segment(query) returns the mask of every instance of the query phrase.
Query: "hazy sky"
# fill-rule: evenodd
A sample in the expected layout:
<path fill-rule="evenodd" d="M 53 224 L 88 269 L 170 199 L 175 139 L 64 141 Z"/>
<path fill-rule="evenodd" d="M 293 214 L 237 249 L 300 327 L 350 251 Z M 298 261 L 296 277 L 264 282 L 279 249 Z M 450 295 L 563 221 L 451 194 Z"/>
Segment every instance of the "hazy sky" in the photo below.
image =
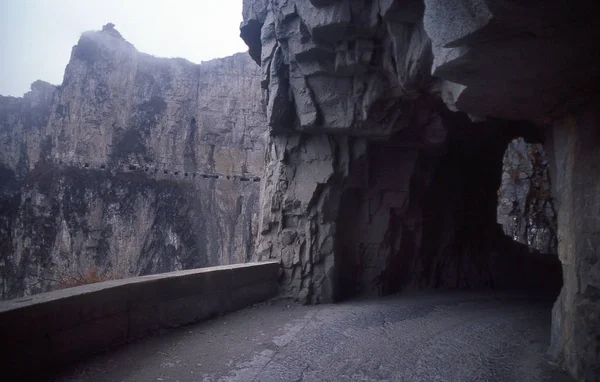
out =
<path fill-rule="evenodd" d="M 182 57 L 196 63 L 248 50 L 239 36 L 239 25 L 241 21 L 242 0 L 0 0 L 0 95 L 22 96 L 28 90 L 32 82 L 39 79 L 55 84 L 61 84 L 65 67 L 68 62 L 72 46 L 76 44 L 82 32 L 89 30 L 99 30 L 105 23 L 112 22 L 118 31 L 141 52 L 163 57 Z"/>

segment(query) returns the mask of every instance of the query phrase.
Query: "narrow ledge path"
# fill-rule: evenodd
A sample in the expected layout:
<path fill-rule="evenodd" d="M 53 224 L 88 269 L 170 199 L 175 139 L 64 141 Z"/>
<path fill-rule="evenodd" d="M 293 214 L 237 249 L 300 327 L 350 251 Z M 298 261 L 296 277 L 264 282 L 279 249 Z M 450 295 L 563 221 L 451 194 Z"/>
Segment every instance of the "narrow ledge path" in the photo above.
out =
<path fill-rule="evenodd" d="M 60 381 L 380 381 L 573 381 L 568 375 L 550 363 L 546 354 L 549 344 L 551 299 L 517 292 L 421 292 L 376 299 L 353 300 L 338 304 L 303 306 L 285 300 L 271 301 L 205 322 L 164 332 L 118 348 L 73 366 L 54 379 Z"/>

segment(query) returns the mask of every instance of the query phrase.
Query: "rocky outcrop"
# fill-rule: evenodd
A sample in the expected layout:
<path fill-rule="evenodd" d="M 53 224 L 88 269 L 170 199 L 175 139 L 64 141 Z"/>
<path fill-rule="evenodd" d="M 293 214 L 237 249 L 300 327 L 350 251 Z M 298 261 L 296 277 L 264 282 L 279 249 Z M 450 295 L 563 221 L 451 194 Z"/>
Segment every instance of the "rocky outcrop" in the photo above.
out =
<path fill-rule="evenodd" d="M 245 53 L 196 65 L 182 59 L 163 59 L 140 53 L 109 24 L 102 31 L 84 33 L 73 51 L 61 85 L 57 87 L 36 81 L 24 98 L 0 97 L 0 246 L 0 275 L 2 299 L 48 290 L 92 271 L 102 277 L 120 277 L 247 261 L 251 257 L 256 226 L 266 127 L 261 100 L 259 69 Z"/>
<path fill-rule="evenodd" d="M 532 250 L 549 254 L 557 254 L 557 239 L 556 235 L 557 227 L 555 210 L 551 187 L 547 156 L 541 144 L 528 144 L 521 138 L 517 138 L 509 143 L 503 158 L 502 179 L 498 194 L 497 222 L 503 226 L 504 233 L 518 242 L 529 246 Z"/>
<path fill-rule="evenodd" d="M 262 84 L 267 89 L 268 121 L 274 131 L 310 131 L 315 129 L 359 135 L 377 136 L 402 129 L 407 101 L 426 94 L 438 95 L 454 110 L 459 109 L 479 118 L 491 116 L 517 120 L 538 120 L 584 101 L 597 92 L 597 85 L 588 78 L 595 76 L 600 57 L 589 53 L 589 41 L 599 37 L 592 21 L 598 6 L 589 0 L 568 7 L 559 1 L 551 1 L 542 8 L 536 3 L 518 4 L 502 1 L 379 0 L 365 3 L 349 1 L 247 1 L 244 7 L 244 20 L 241 31 L 253 57 L 262 67 Z"/>
<path fill-rule="evenodd" d="M 46 128 L 52 109 L 52 104 L 56 90 L 56 86 L 40 81 L 36 81 L 31 86 L 31 91 L 25 94 L 23 98 L 7 97 L 0 96 L 0 142 L 2 149 L 0 153 L 0 162 L 5 169 L 15 173 L 20 177 L 24 176 L 30 168 L 29 160 L 37 160 L 47 141 L 44 137 Z"/>
<path fill-rule="evenodd" d="M 262 192 L 257 258 L 282 259 L 284 291 L 307 302 L 327 301 L 358 293 L 388 293 L 412 286 L 426 287 L 517 286 L 552 288 L 560 286 L 560 272 L 551 237 L 555 229 L 565 282 L 554 313 L 553 349 L 560 348 L 562 364 L 578 379 L 597 379 L 598 353 L 591 348 L 599 333 L 595 325 L 576 317 L 578 304 L 582 301 L 587 317 L 598 317 L 593 291 L 598 285 L 594 266 L 582 271 L 582 258 L 598 259 L 593 245 L 566 246 L 561 235 L 569 234 L 576 241 L 594 224 L 571 218 L 561 198 L 569 197 L 568 186 L 581 187 L 559 165 L 550 183 L 561 190 L 551 195 L 558 216 L 556 229 L 547 198 L 530 193 L 538 191 L 538 178 L 530 181 L 527 193 L 505 183 L 500 190 L 501 209 L 507 214 L 525 214 L 504 228 L 523 243 L 508 239 L 496 221 L 504 152 L 511 139 L 524 135 L 532 144 L 546 140 L 551 130 L 564 129 L 557 120 L 584 107 L 597 94 L 600 60 L 594 46 L 600 40 L 594 20 L 600 12 L 596 3 L 587 1 L 567 5 L 561 1 L 519 3 L 497 0 L 353 1 L 245 0 L 241 35 L 249 46 L 250 55 L 262 68 L 261 80 L 271 136 L 267 151 L 267 168 Z M 549 182 L 542 166 L 518 171 L 540 177 L 540 193 L 546 192 Z M 579 171 L 598 167 L 597 158 L 589 155 L 590 165 Z M 549 159 L 558 150 L 545 144 Z M 565 176 L 565 181 L 557 186 L 555 178 Z M 584 293 L 582 276 L 590 286 Z M 592 197 L 587 211 L 595 211 Z M 536 212 L 548 210 L 544 219 Z M 585 180 L 593 186 L 595 177 Z"/>

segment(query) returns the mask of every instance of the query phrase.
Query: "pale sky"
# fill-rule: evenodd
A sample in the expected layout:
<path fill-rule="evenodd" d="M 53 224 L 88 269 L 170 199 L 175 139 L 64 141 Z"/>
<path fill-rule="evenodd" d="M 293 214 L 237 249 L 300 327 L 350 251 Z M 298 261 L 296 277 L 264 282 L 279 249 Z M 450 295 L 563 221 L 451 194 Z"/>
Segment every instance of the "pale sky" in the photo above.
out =
<path fill-rule="evenodd" d="M 163 57 L 181 57 L 196 63 L 248 50 L 239 35 L 239 25 L 242 20 L 242 0 L 0 0 L 0 95 L 21 96 L 28 91 L 32 82 L 39 79 L 55 84 L 62 83 L 63 73 L 70 56 L 71 49 L 77 42 L 82 32 L 101 29 L 104 24 L 112 21 L 118 31 L 141 52 Z"/>

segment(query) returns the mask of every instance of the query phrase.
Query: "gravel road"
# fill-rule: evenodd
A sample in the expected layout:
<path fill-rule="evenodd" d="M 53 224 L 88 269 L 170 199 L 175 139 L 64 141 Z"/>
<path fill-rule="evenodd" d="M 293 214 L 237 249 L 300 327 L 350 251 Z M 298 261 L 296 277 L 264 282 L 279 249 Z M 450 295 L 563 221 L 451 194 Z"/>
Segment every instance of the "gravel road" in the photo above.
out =
<path fill-rule="evenodd" d="M 62 381 L 370 381 L 573 381 L 566 374 L 548 362 L 546 351 L 549 345 L 551 299 L 517 293 L 447 292 L 443 293 L 414 293 L 375 299 L 354 300 L 338 304 L 311 306 L 302 306 L 286 300 L 272 301 L 202 323 L 164 332 L 118 348 L 74 366 L 55 379 Z"/>

